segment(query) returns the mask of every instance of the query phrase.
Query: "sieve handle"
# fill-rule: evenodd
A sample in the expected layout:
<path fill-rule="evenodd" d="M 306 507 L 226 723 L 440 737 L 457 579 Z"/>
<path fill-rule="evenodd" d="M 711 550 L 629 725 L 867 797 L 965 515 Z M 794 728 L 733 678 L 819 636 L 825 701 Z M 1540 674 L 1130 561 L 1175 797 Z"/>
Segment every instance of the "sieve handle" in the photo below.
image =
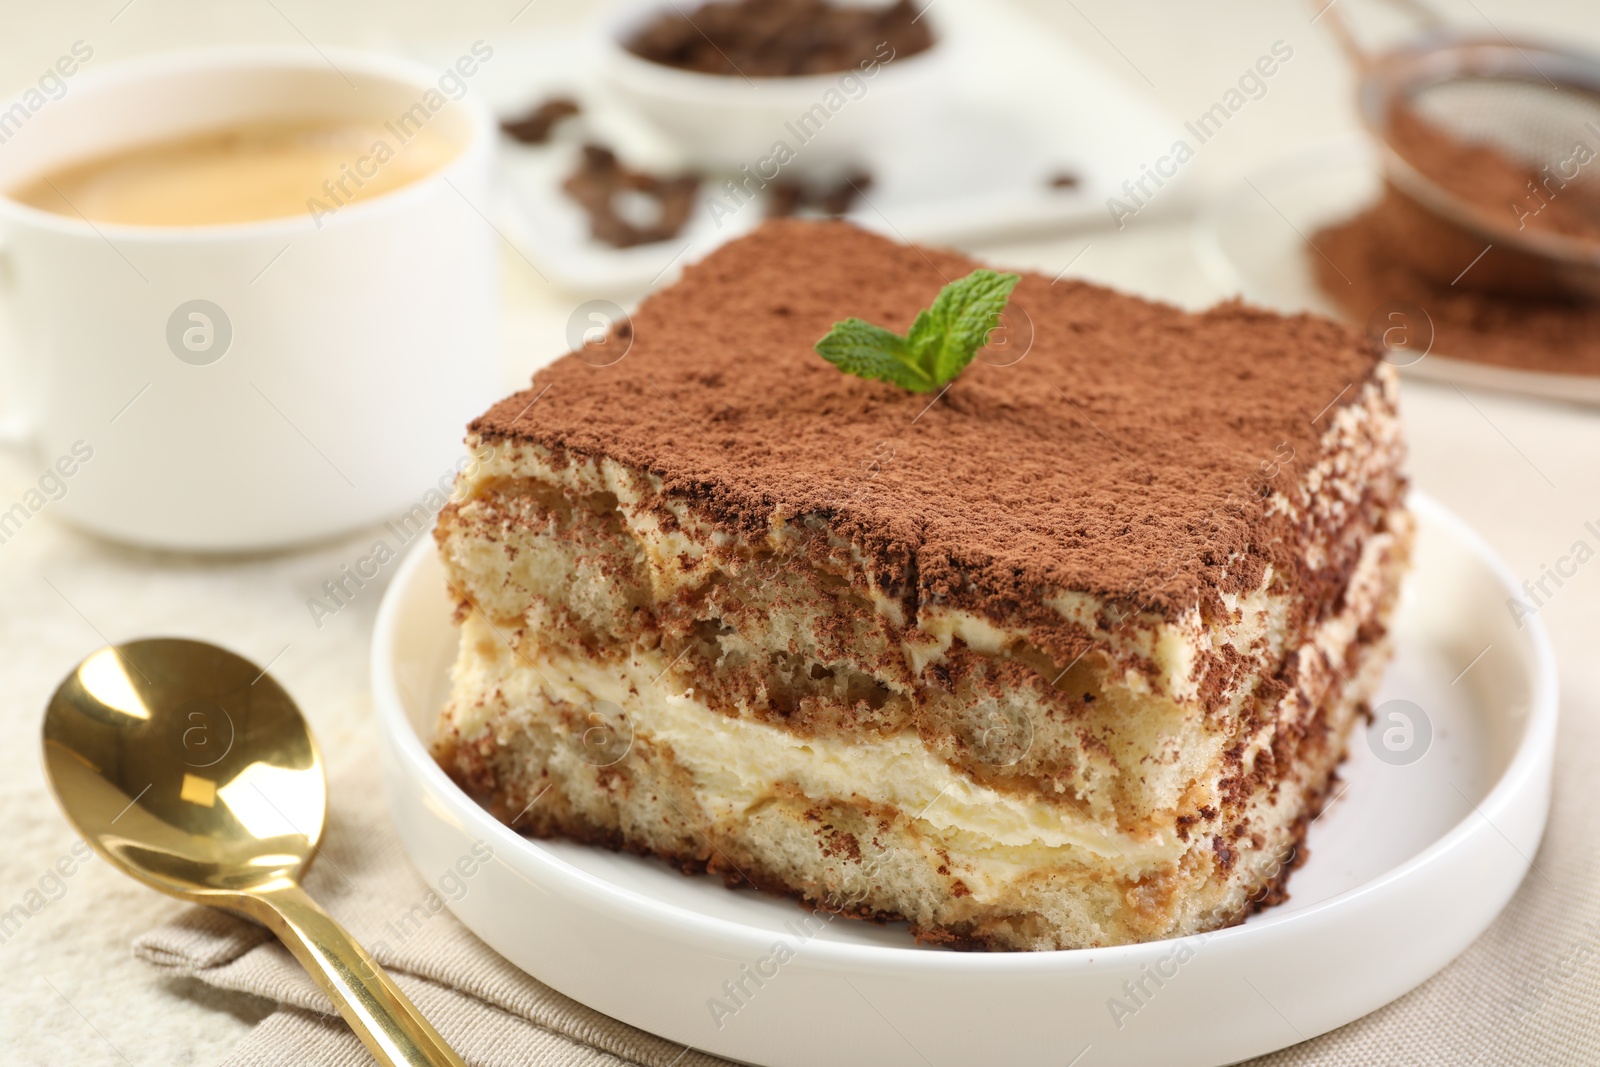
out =
<path fill-rule="evenodd" d="M 1376 55 L 1357 40 L 1341 10 L 1336 9 L 1341 0 L 1310 0 L 1314 9 L 1313 22 L 1322 21 L 1341 49 L 1360 73 L 1371 69 Z M 1433 29 L 1445 25 L 1444 17 L 1425 0 L 1382 0 L 1390 7 L 1408 13 L 1420 29 Z"/>

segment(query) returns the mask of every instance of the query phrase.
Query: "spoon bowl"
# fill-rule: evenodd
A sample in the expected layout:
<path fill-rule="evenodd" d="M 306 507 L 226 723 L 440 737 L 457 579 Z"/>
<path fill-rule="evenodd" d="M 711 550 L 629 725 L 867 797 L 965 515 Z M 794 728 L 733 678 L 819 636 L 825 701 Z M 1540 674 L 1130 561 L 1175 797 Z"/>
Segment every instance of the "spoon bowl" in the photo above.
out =
<path fill-rule="evenodd" d="M 109 862 L 150 887 L 191 902 L 223 907 L 272 928 L 310 972 L 381 1063 L 460 1066 L 459 1058 L 365 951 L 299 887 L 320 843 L 328 804 L 322 760 L 304 718 L 288 693 L 263 669 L 230 651 L 196 640 L 156 638 L 101 648 L 80 663 L 58 688 L 48 705 L 43 726 L 44 770 L 61 808 L 85 841 Z"/>
<path fill-rule="evenodd" d="M 320 843 L 326 808 L 326 790 L 320 754 L 296 706 L 279 684 L 246 659 L 214 646 L 187 640 L 153 639 L 100 649 L 89 657 L 59 686 L 43 725 L 46 771 L 64 811 L 89 843 L 117 865 L 158 890 L 188 899 L 226 906 L 229 897 L 298 880 Z"/>

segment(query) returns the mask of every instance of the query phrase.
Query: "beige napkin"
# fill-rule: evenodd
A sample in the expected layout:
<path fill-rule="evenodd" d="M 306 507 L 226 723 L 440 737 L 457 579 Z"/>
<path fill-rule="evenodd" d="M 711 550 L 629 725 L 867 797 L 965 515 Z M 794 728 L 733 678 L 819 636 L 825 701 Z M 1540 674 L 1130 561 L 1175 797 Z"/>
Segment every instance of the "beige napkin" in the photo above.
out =
<path fill-rule="evenodd" d="M 727 1061 L 663 1040 L 588 1009 L 529 977 L 502 959 L 455 920 L 413 870 L 388 818 L 375 761 L 366 759 L 334 776 L 328 836 L 307 887 L 377 958 L 458 1052 L 474 1067 L 515 1064 L 674 1067 L 725 1065 Z M 1260 1067 L 1366 1067 L 1376 1064 L 1600 1064 L 1600 892 L 1592 875 L 1592 848 L 1567 852 L 1568 869 L 1554 870 L 1549 839 L 1532 874 L 1504 917 L 1457 962 L 1413 994 L 1336 1032 L 1255 1062 Z M 372 1060 L 292 957 L 260 927 L 208 909 L 194 908 L 135 942 L 135 953 L 156 966 L 221 988 L 268 997 L 281 1005 L 235 1050 L 225 1067 L 282 1067 L 371 1064 Z M 1285 1037 L 1292 1037 L 1293 1021 L 1285 1019 Z M 1076 1067 L 1094 1067 L 1092 1053 Z"/>

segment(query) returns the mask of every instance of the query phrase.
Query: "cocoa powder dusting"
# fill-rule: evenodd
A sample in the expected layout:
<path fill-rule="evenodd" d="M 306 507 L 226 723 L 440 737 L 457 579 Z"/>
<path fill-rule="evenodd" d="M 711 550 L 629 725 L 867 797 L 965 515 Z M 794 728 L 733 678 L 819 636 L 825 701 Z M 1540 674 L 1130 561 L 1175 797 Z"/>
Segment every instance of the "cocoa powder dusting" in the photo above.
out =
<path fill-rule="evenodd" d="M 1433 355 L 1541 372 L 1600 375 L 1600 304 L 1563 296 L 1549 287 L 1528 292 L 1513 279 L 1502 283 L 1509 292 L 1492 292 L 1465 283 L 1481 270 L 1485 278 L 1516 274 L 1515 264 L 1502 264 L 1493 249 L 1472 265 L 1482 246 L 1466 249 L 1474 240 L 1433 219 L 1401 193 L 1389 188 L 1375 206 L 1349 220 L 1317 232 L 1310 238 L 1322 254 L 1307 250 L 1317 284 L 1352 322 L 1366 322 L 1383 307 L 1403 300 L 1424 309 L 1433 331 L 1431 350 Z M 1464 270 L 1473 265 L 1455 286 L 1442 274 Z M 1433 266 L 1417 264 L 1418 258 L 1432 261 Z"/>
<path fill-rule="evenodd" d="M 1018 362 L 1014 346 L 988 349 L 939 397 L 843 375 L 811 350 L 835 321 L 854 315 L 902 332 L 943 286 L 981 265 L 956 253 L 901 245 L 838 221 L 773 220 L 687 269 L 681 281 L 647 299 L 631 319 L 634 341 L 625 359 L 601 368 L 570 354 L 537 374 L 532 389 L 502 401 L 471 426 L 487 438 L 515 437 L 648 469 L 724 527 L 760 535 L 775 515 L 817 514 L 870 558 L 879 574 L 907 584 L 919 599 L 950 602 L 1000 619 L 1028 613 L 1052 592 L 1072 588 L 1169 615 L 1258 582 L 1269 559 L 1292 594 L 1318 595 L 1290 563 L 1306 534 L 1263 506 L 1273 488 L 1294 494 L 1338 406 L 1355 401 L 1377 362 L 1358 333 L 1316 315 L 1282 316 L 1231 302 L 1197 314 L 1077 281 L 1025 273 L 1012 302 L 1032 324 L 1033 344 Z"/>

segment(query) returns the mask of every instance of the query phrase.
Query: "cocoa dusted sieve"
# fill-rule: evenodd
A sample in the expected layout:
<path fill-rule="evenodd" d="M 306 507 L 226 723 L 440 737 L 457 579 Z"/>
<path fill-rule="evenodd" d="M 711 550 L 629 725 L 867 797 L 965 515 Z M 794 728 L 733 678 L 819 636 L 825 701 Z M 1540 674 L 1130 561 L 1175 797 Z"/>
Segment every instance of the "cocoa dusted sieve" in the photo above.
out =
<path fill-rule="evenodd" d="M 1357 42 L 1340 12 L 1327 3 L 1318 15 L 1356 65 L 1360 77 L 1357 96 L 1361 120 L 1380 145 L 1383 171 L 1388 184 L 1416 209 L 1395 249 L 1399 255 L 1415 254 L 1412 267 L 1442 283 L 1512 295 L 1567 296 L 1600 301 L 1600 59 L 1549 43 L 1466 35 L 1445 26 L 1434 12 L 1416 0 L 1389 0 L 1414 15 L 1423 27 L 1415 37 L 1384 51 L 1369 51 Z"/>

